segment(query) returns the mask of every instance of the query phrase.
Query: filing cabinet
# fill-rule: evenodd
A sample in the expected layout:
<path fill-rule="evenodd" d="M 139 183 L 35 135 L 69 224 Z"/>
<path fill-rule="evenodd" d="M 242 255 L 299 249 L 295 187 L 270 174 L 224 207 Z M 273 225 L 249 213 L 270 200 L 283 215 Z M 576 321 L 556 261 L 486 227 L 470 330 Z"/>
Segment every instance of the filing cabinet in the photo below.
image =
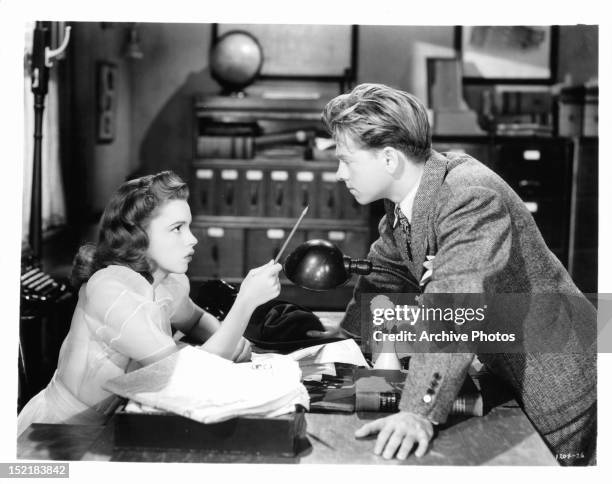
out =
<path fill-rule="evenodd" d="M 519 139 L 505 138 L 503 143 L 496 144 L 493 168 L 519 195 L 531 213 L 548 246 L 567 267 L 568 263 L 569 219 L 570 213 L 572 141 L 564 138 L 528 139 Z"/>
<path fill-rule="evenodd" d="M 190 201 L 193 211 L 193 233 L 199 240 L 189 271 L 190 278 L 196 281 L 222 277 L 229 282 L 239 283 L 249 270 L 275 258 L 305 206 L 309 207 L 307 214 L 282 255 L 281 262 L 300 243 L 313 238 L 323 238 L 331 241 L 352 257 L 365 257 L 371 240 L 368 207 L 360 206 L 341 183 L 336 180 L 336 161 L 307 159 L 313 155 L 307 144 L 299 145 L 304 136 L 290 136 L 298 130 L 308 133 L 324 133 L 321 118 L 324 100 L 293 100 L 265 99 L 252 96 L 242 99 L 219 96 L 199 96 L 194 102 L 194 157 L 191 164 Z M 270 139 L 297 139 L 294 145 L 270 146 Z M 343 309 L 347 301 L 338 300 L 325 306 Z M 281 273 L 284 295 L 291 284 Z M 246 143 L 249 150 L 235 149 Z"/>
<path fill-rule="evenodd" d="M 307 236 L 308 239 L 322 239 L 330 241 L 338 247 L 343 253 L 343 254 L 352 258 L 364 258 L 367 254 L 369 247 L 367 229 L 349 229 L 309 230 Z"/>
<path fill-rule="evenodd" d="M 263 265 L 277 256 L 291 229 L 291 228 L 280 228 L 275 228 L 259 229 L 251 228 L 247 230 L 246 257 L 246 265 L 248 269 Z M 298 246 L 306 240 L 306 231 L 297 229 L 291 240 L 285 249 L 282 259 Z M 283 273 L 280 279 L 286 281 Z"/>
<path fill-rule="evenodd" d="M 463 137 L 444 136 L 434 138 L 433 143 L 434 149 L 441 152 L 452 151 L 467 153 L 497 172 L 516 192 L 532 215 L 547 245 L 563 264 L 569 266 L 569 246 L 573 143 L 572 139 L 557 137 Z"/>
<path fill-rule="evenodd" d="M 211 278 L 225 277 L 230 278 L 238 278 L 243 276 L 244 258 L 244 229 L 225 226 L 221 223 L 209 222 L 201 222 L 194 220 L 191 227 L 192 232 L 198 240 L 192 260 L 189 267 L 188 275 L 193 277 L 205 274 Z"/>

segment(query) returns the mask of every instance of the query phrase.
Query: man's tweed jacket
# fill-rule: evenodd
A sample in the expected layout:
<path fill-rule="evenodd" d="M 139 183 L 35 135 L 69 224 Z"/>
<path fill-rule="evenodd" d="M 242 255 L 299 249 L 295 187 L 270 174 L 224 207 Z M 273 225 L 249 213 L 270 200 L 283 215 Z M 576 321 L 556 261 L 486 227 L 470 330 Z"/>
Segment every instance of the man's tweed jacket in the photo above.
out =
<path fill-rule="evenodd" d="M 379 223 L 380 237 L 372 244 L 368 257 L 372 262 L 406 273 L 406 268 L 416 281 L 421 281 L 426 255 L 434 255 L 432 279 L 424 288 L 424 293 L 561 293 L 584 298 L 560 262 L 547 247 L 532 217 L 519 197 L 498 175 L 470 156 L 454 153 L 438 153 L 433 151 L 426 164 L 413 206 L 410 242 L 411 258 L 408 253 L 405 235 L 399 224 L 393 228 L 394 204 L 385 199 L 386 214 Z M 478 358 L 513 388 L 527 415 L 542 434 L 554 432 L 596 406 L 596 354 L 568 354 L 564 352 L 541 354 L 482 354 Z M 400 408 L 425 416 L 435 422 L 444 423 L 474 355 L 465 353 L 443 354 L 417 354 L 412 357 Z M 359 279 L 341 326 L 354 335 L 361 335 L 359 293 L 402 293 L 403 282 L 388 274 L 372 274 Z M 547 338 L 547 329 L 539 326 L 538 319 L 522 323 L 531 325 L 532 337 Z M 596 317 L 594 307 L 592 311 L 587 317 Z"/>

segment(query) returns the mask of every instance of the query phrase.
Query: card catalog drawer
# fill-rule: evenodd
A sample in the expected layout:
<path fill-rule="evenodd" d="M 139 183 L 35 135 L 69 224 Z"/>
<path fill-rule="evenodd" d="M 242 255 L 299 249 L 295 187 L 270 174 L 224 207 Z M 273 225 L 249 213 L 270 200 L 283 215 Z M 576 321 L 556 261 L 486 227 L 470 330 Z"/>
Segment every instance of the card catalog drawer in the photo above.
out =
<path fill-rule="evenodd" d="M 264 171 L 260 169 L 246 169 L 243 174 L 243 181 L 241 193 L 242 201 L 239 215 L 248 216 L 264 216 L 265 212 L 266 179 Z"/>
<path fill-rule="evenodd" d="M 291 228 L 282 229 L 275 228 L 271 229 L 247 229 L 247 246 L 246 261 L 248 270 L 262 265 L 275 258 L 290 232 Z M 297 230 L 283 253 L 279 262 L 282 264 L 287 256 L 300 244 L 305 241 L 305 231 Z M 281 272 L 281 279 L 286 280 L 285 276 Z"/>
<path fill-rule="evenodd" d="M 194 247 L 195 253 L 189 267 L 189 274 L 198 277 L 221 278 L 240 277 L 244 276 L 244 230 L 240 228 L 231 228 L 216 226 L 199 226 L 194 224 L 191 228 L 194 235 L 198 240 L 198 244 Z"/>
<path fill-rule="evenodd" d="M 318 216 L 321 218 L 332 219 L 341 217 L 341 202 L 340 185 L 336 180 L 335 172 L 329 171 L 320 172 L 320 180 L 318 198 Z"/>
<path fill-rule="evenodd" d="M 268 173 L 268 187 L 267 208 L 266 215 L 272 217 L 290 217 L 292 213 L 291 178 L 288 170 L 270 170 Z"/>
<path fill-rule="evenodd" d="M 217 213 L 220 215 L 237 215 L 240 202 L 240 192 L 241 174 L 238 169 L 230 168 L 220 168 L 218 170 Z"/>
<path fill-rule="evenodd" d="M 316 218 L 318 209 L 317 204 L 317 187 L 318 183 L 317 178 L 317 173 L 310 170 L 297 170 L 294 172 L 293 205 L 293 217 L 299 217 L 306 206 L 310 206 L 305 218 Z"/>
<path fill-rule="evenodd" d="M 195 214 L 212 215 L 215 213 L 215 196 L 216 178 L 215 171 L 211 168 L 196 168 L 194 171 L 193 181 L 191 185 L 190 204 Z"/>

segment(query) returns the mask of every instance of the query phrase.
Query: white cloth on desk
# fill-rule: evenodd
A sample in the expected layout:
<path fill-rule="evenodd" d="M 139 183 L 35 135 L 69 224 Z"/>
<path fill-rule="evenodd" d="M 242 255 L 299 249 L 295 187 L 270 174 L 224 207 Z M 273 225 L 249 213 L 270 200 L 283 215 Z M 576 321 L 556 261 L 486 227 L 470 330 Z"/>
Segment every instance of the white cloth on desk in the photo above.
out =
<path fill-rule="evenodd" d="M 293 411 L 297 403 L 309 409 L 309 397 L 305 388 L 300 382 L 301 373 L 298 364 L 287 356 L 274 355 L 261 362 L 235 363 L 197 348 L 186 347 L 158 362 L 141 369 L 106 382 L 106 388 L 115 393 L 145 405 L 172 412 L 203 423 L 213 423 L 244 415 L 275 416 Z"/>

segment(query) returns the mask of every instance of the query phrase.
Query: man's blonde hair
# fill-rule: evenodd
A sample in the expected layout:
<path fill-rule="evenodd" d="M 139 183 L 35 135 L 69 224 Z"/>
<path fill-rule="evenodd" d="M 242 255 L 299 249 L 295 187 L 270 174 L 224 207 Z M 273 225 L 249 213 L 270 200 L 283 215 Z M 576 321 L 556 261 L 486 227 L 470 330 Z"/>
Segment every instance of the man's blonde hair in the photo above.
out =
<path fill-rule="evenodd" d="M 337 140 L 349 135 L 366 148 L 380 149 L 389 146 L 397 149 L 414 160 L 425 161 L 431 154 L 431 130 L 425 106 L 414 96 L 406 92 L 380 84 L 367 83 L 358 85 L 349 93 L 340 95 L 331 100 L 324 109 L 322 117 L 327 129 L 332 137 Z"/>

